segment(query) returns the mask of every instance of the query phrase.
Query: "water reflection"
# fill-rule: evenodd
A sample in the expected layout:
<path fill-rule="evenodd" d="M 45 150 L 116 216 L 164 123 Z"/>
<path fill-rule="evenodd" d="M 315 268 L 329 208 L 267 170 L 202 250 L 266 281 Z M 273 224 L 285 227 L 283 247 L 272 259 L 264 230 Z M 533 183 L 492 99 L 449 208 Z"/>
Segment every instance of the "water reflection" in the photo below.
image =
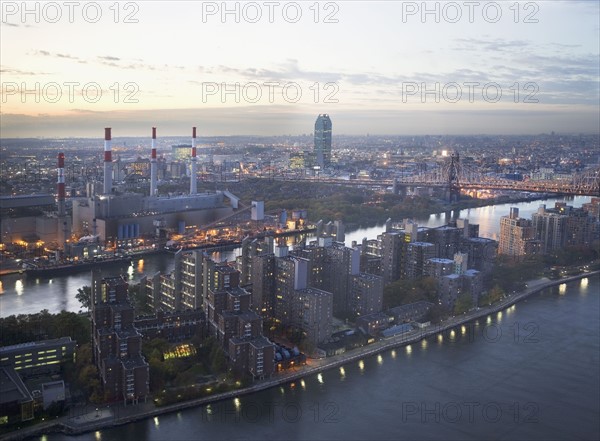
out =
<path fill-rule="evenodd" d="M 560 295 L 564 295 L 566 292 L 567 287 L 566 283 L 563 283 L 559 285 L 559 293 Z"/>
<path fill-rule="evenodd" d="M 9 275 L 1 278 L 5 286 L 0 285 L 0 316 L 4 317 L 14 314 L 36 313 L 45 308 L 54 314 L 64 308 L 70 311 L 78 311 L 81 307 L 75 297 L 78 288 L 91 284 L 90 272 L 82 272 L 63 277 L 54 277 L 52 285 L 46 282 L 47 278 L 33 279 L 26 279 L 21 275 Z M 513 203 L 477 208 L 450 213 L 451 218 L 468 218 L 471 224 L 480 224 L 480 236 L 493 238 L 498 232 L 500 217 L 508 213 L 511 206 L 519 207 L 521 217 L 529 218 L 542 202 L 552 207 L 555 202 L 568 200 L 569 204 L 578 207 L 589 201 L 589 197 L 576 197 L 571 200 L 559 198 L 515 204 Z M 101 269 L 103 275 L 128 274 L 130 284 L 138 283 L 142 275 L 152 275 L 157 272 L 168 273 L 174 269 L 173 256 L 169 253 L 143 256 L 143 268 L 137 258 L 134 266 L 107 267 Z M 373 239 L 384 230 L 384 225 L 356 230 L 346 234 L 346 245 L 355 240 L 360 243 L 363 238 Z M 446 221 L 445 214 L 437 214 L 418 221 L 423 226 L 434 227 L 443 225 Z M 232 261 L 242 251 L 238 248 L 232 251 L 220 251 L 212 254 L 216 261 Z M 27 303 L 21 297 L 26 290 Z"/>
<path fill-rule="evenodd" d="M 23 294 L 24 288 L 22 280 L 21 281 L 20 279 L 16 281 L 15 286 L 15 290 L 17 294 L 19 296 Z"/>
<path fill-rule="evenodd" d="M 511 207 L 518 207 L 520 216 L 526 218 L 530 218 L 532 213 L 536 212 L 540 204 L 545 204 L 552 207 L 556 202 L 566 202 L 574 207 L 580 207 L 584 202 L 589 202 L 590 198 L 585 196 L 578 196 L 571 199 L 567 197 L 557 198 L 553 198 L 528 202 L 503 204 L 460 210 L 455 210 L 451 212 L 433 214 L 424 218 L 416 218 L 417 223 L 423 226 L 432 228 L 444 225 L 450 220 L 461 218 L 468 219 L 470 224 L 479 224 L 479 235 L 482 237 L 498 240 L 499 236 L 499 232 L 500 218 L 509 213 Z M 369 228 L 365 228 L 346 233 L 346 244 L 350 245 L 354 240 L 361 244 L 362 238 L 373 239 L 385 229 L 384 225 L 379 225 Z"/>

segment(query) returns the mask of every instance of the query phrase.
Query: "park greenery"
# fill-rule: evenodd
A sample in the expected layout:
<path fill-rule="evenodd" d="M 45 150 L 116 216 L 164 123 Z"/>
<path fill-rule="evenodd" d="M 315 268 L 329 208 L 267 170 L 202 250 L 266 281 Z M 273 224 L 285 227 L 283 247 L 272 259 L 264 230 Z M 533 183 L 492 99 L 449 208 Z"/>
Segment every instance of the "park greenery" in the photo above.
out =
<path fill-rule="evenodd" d="M 181 400 L 198 398 L 240 387 L 245 380 L 237 380 L 228 372 L 226 357 L 218 341 L 212 337 L 202 339 L 200 335 L 196 335 L 189 344 L 196 348 L 186 357 L 165 357 L 165 354 L 173 353 L 175 347 L 181 344 L 173 344 L 161 338 L 143 341 L 143 354 L 150 366 L 150 392 L 155 396 L 155 404 L 164 405 Z"/>
<path fill-rule="evenodd" d="M 68 362 L 63 369 L 66 381 L 70 384 L 71 392 L 75 400 L 89 402 L 96 404 L 102 403 L 106 400 L 101 383 L 98 370 L 96 366 L 93 362 L 93 354 L 91 342 L 79 345 L 76 349 L 76 353 L 75 362 Z"/>
<path fill-rule="evenodd" d="M 467 312 L 475 306 L 473 303 L 472 295 L 469 291 L 465 291 L 458 295 L 454 307 L 454 314 L 457 315 Z"/>
<path fill-rule="evenodd" d="M 90 323 L 88 318 L 73 312 L 62 311 L 57 314 L 51 314 L 46 309 L 34 314 L 21 314 L 0 318 L 0 335 L 2 338 L 2 346 L 6 346 L 40 340 L 60 338 L 60 337 L 69 336 L 80 344 L 82 344 L 90 342 Z"/>
<path fill-rule="evenodd" d="M 407 196 L 388 194 L 380 194 L 373 190 L 364 188 L 348 187 L 316 182 L 271 181 L 266 179 L 254 179 L 236 184 L 232 184 L 230 190 L 244 201 L 257 200 L 265 200 L 265 208 L 267 212 L 285 209 L 289 210 L 301 208 L 307 210 L 308 219 L 313 222 L 320 220 L 325 222 L 337 220 L 341 220 L 349 226 L 367 226 L 384 223 L 388 218 L 397 219 L 428 214 L 441 211 L 442 206 L 428 197 Z"/>

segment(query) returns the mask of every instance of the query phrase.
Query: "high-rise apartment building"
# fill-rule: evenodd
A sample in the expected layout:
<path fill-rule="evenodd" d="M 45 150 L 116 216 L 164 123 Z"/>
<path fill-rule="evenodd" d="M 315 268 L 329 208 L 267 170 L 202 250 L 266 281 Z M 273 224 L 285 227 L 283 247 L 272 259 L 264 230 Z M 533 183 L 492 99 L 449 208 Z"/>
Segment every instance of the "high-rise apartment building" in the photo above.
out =
<path fill-rule="evenodd" d="M 137 403 L 141 399 L 145 400 L 149 392 L 149 367 L 141 353 L 141 335 L 133 325 L 135 315 L 133 307 L 128 298 L 128 283 L 121 277 L 111 277 L 101 278 L 100 271 L 94 271 L 92 279 L 92 340 L 94 361 L 99 371 L 107 401 L 115 401 L 120 400 Z"/>
<path fill-rule="evenodd" d="M 540 249 L 540 242 L 535 239 L 535 231 L 530 220 L 519 217 L 519 208 L 511 207 L 509 216 L 502 216 L 500 223 L 500 236 L 498 252 L 500 254 L 516 257 L 537 254 Z"/>
<path fill-rule="evenodd" d="M 349 276 L 349 289 L 347 301 L 348 307 L 348 312 L 355 317 L 381 312 L 383 303 L 383 278 L 380 276 L 364 273 Z"/>

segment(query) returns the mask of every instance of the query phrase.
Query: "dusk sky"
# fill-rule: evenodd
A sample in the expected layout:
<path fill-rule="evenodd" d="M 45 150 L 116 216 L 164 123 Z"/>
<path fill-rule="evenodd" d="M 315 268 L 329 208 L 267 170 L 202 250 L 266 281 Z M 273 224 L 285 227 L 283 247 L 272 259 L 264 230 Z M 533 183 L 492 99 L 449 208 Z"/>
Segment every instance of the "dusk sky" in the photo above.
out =
<path fill-rule="evenodd" d="M 311 133 L 317 113 L 330 113 L 335 134 L 532 134 L 546 132 L 595 133 L 599 132 L 599 28 L 600 10 L 598 2 L 479 2 L 471 12 L 465 2 L 427 2 L 427 7 L 440 13 L 422 16 L 422 2 L 321 2 L 316 9 L 311 2 L 277 2 L 270 24 L 268 3 L 228 2 L 228 9 L 240 11 L 221 17 L 222 2 L 123 2 L 118 9 L 101 2 L 99 8 L 82 1 L 75 7 L 71 24 L 67 4 L 30 2 L 31 13 L 23 16 L 22 2 L 2 2 L 1 49 L 2 100 L 1 137 L 100 137 L 105 126 L 112 126 L 115 136 L 138 136 L 146 134 L 151 126 L 158 126 L 160 135 L 186 135 L 194 124 L 202 136 L 229 135 L 274 135 Z M 239 91 L 222 96 L 224 83 L 229 91 Z M 421 95 L 422 84 L 432 93 Z M 33 91 L 22 95 L 23 88 Z"/>

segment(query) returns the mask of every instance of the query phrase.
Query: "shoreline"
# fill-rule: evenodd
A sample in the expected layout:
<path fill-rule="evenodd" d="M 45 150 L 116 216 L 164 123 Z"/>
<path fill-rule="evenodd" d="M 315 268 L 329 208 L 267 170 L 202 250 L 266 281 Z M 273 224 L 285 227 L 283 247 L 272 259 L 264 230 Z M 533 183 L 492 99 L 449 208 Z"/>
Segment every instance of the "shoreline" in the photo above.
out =
<path fill-rule="evenodd" d="M 508 196 L 508 200 L 501 200 L 493 199 L 488 202 L 479 205 L 460 207 L 461 206 L 451 207 L 447 207 L 447 209 L 434 211 L 424 216 L 436 215 L 450 212 L 466 210 L 504 204 L 532 202 L 554 198 L 565 197 L 570 195 L 563 195 L 556 193 L 540 193 L 540 196 L 530 197 L 524 197 L 512 198 Z M 358 224 L 347 224 L 352 227 L 347 229 L 346 234 L 351 233 L 358 230 L 376 227 L 380 225 L 383 227 L 386 222 L 374 222 L 376 223 Z M 219 245 L 191 247 L 185 250 L 202 249 L 219 249 L 231 247 L 239 247 L 242 241 L 228 244 Z M 2 268 L 0 271 L 0 278 L 7 276 L 18 274 L 24 274 L 23 268 Z M 133 258 L 140 256 L 163 253 L 174 253 L 165 249 L 159 250 L 151 250 L 134 253 L 130 256 Z M 293 233 L 281 233 L 276 236 L 285 236 L 293 234 L 300 234 L 305 231 L 297 231 Z M 307 231 L 313 232 L 317 230 L 314 228 Z"/>
<path fill-rule="evenodd" d="M 76 422 L 79 417 L 62 417 L 52 422 L 44 423 L 0 436 L 0 439 L 19 440 L 50 432 L 61 432 L 71 436 L 122 425 L 137 421 L 233 398 L 257 392 L 284 384 L 383 352 L 391 349 L 416 343 L 431 336 L 505 309 L 547 288 L 575 281 L 600 274 L 600 270 L 555 280 L 543 278 L 528 282 L 531 286 L 525 290 L 505 298 L 493 305 L 483 307 L 426 328 L 416 330 L 404 335 L 400 335 L 377 341 L 369 345 L 334 356 L 321 359 L 313 359 L 304 367 L 294 371 L 285 373 L 245 388 L 156 408 L 152 402 L 140 404 L 132 409 L 136 412 L 127 415 L 117 416 L 128 408 L 119 405 L 116 415 L 109 415 L 97 421 Z"/>

